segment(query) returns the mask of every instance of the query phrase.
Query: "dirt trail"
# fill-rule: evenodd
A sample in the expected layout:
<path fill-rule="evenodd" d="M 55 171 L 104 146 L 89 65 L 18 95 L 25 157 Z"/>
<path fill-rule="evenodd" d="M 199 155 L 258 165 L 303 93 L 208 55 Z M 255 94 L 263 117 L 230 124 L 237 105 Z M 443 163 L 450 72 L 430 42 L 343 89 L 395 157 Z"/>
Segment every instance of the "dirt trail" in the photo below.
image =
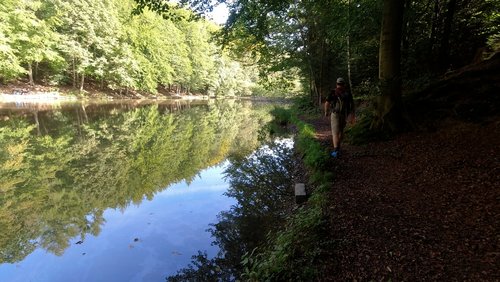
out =
<path fill-rule="evenodd" d="M 331 205 L 329 209 L 332 229 L 331 237 L 338 242 L 323 276 L 325 281 L 367 280 L 400 281 L 500 281 L 500 202 L 500 120 L 481 125 L 454 121 L 434 133 L 424 132 L 403 134 L 391 141 L 358 146 L 344 145 L 342 157 L 332 161 L 332 169 L 337 176 L 331 190 Z M 327 118 L 307 121 L 313 124 L 321 143 L 331 147 L 331 137 Z"/>

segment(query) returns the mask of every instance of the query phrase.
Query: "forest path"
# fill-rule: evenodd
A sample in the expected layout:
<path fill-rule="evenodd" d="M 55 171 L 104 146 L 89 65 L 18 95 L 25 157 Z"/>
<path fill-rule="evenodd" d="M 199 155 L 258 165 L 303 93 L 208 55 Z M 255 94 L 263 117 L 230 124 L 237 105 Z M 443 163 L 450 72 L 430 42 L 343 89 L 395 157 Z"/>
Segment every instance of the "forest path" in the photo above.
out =
<path fill-rule="evenodd" d="M 496 118 L 483 125 L 451 121 L 436 132 L 414 132 L 401 135 L 391 141 L 372 143 L 362 146 L 344 145 L 340 159 L 332 159 L 332 169 L 335 173 L 335 180 L 331 189 L 329 213 L 331 228 L 331 238 L 338 242 L 325 266 L 323 281 L 365 280 L 423 281 L 444 280 L 497 281 L 500 277 L 500 255 L 498 244 L 500 229 L 500 119 Z M 307 121 L 315 127 L 318 140 L 331 150 L 331 136 L 328 119 L 323 117 Z"/>

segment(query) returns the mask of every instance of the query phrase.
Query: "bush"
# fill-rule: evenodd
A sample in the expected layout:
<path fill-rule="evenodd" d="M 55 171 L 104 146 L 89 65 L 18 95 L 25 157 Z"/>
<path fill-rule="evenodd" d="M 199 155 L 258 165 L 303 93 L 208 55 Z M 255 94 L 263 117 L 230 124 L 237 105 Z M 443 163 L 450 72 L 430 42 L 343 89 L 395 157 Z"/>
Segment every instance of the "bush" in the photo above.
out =
<path fill-rule="evenodd" d="M 360 84 L 354 87 L 352 91 L 356 98 L 358 99 L 360 98 L 365 99 L 370 97 L 379 96 L 380 94 L 380 89 L 377 83 L 374 82 L 369 79 L 365 80 L 363 80 Z"/>

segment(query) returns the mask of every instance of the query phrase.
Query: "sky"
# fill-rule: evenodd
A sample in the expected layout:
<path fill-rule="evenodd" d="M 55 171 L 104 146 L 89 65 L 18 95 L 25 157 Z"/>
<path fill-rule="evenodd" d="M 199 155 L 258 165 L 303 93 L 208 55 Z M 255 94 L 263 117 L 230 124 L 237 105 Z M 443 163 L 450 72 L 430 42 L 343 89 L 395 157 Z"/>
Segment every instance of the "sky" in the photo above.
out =
<path fill-rule="evenodd" d="M 212 20 L 216 23 L 221 25 L 225 24 L 227 20 L 229 15 L 229 11 L 226 4 L 224 3 L 218 3 L 214 8 L 212 12 L 208 13 L 208 18 Z M 171 3 L 178 3 L 178 0 L 170 0 Z"/>
<path fill-rule="evenodd" d="M 209 13 L 209 17 L 216 23 L 219 24 L 224 24 L 227 20 L 229 11 L 226 5 L 227 4 L 222 3 L 218 5 L 217 5 L 211 13 Z"/>

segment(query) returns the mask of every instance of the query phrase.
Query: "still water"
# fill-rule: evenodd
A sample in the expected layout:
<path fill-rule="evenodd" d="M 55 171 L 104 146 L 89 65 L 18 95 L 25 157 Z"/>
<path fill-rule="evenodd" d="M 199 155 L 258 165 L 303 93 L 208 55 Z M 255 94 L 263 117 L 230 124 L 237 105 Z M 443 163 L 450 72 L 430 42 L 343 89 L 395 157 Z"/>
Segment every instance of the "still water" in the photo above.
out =
<path fill-rule="evenodd" d="M 0 281 L 161 281 L 184 267 L 199 250 L 213 258 L 219 251 L 219 247 L 210 243 L 214 240 L 207 231 L 209 224 L 215 222 L 219 213 L 235 205 L 235 200 L 224 195 L 229 186 L 223 173 L 231 163 L 242 159 L 260 146 L 264 134 L 262 129 L 271 118 L 269 114 L 270 106 L 260 106 L 234 101 L 212 102 L 144 102 L 49 104 L 0 104 Z"/>

